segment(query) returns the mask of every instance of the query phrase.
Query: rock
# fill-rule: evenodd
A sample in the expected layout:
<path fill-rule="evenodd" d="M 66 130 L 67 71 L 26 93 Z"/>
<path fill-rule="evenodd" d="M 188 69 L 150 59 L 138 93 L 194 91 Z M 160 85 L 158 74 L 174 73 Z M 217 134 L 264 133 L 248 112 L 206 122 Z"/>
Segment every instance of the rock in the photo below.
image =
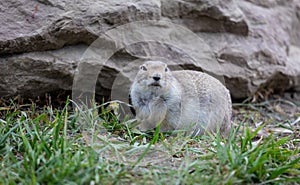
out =
<path fill-rule="evenodd" d="M 0 59 L 0 97 L 20 95 L 27 97 L 32 97 L 44 94 L 45 93 L 62 89 L 67 90 L 71 90 L 75 70 L 77 66 L 78 60 L 86 49 L 88 46 L 80 45 L 76 45 L 63 48 L 55 51 L 35 52 L 13 55 L 15 56 L 7 56 Z"/>
<path fill-rule="evenodd" d="M 48 92 L 62 89 L 71 90 L 76 83 L 91 77 L 90 85 L 97 84 L 95 88 L 97 95 L 110 96 L 112 88 L 119 83 L 125 86 L 119 91 L 126 93 L 135 69 L 141 59 L 146 59 L 152 56 L 163 58 L 173 62 L 170 67 L 206 71 L 218 77 L 223 76 L 227 87 L 230 89 L 233 99 L 244 99 L 266 88 L 276 93 L 291 89 L 300 92 L 300 54 L 299 50 L 300 46 L 300 2 L 296 0 L 269 0 L 265 1 L 245 0 L 238 1 L 230 0 L 200 0 L 196 1 L 188 0 L 111 0 L 99 1 L 85 0 L 79 1 L 59 0 L 40 0 L 36 1 L 24 0 L 0 1 L 0 37 L 0 96 L 11 97 L 16 95 L 29 96 L 35 96 Z M 154 31 L 149 33 L 145 26 L 125 27 L 117 42 L 108 41 L 108 45 L 97 46 L 94 41 L 105 33 L 121 28 L 125 23 L 154 20 L 171 22 L 195 33 L 185 35 L 177 28 L 167 25 L 145 25 Z M 92 43 L 102 51 L 112 48 L 118 49 L 110 59 L 103 64 L 98 61 L 102 56 L 83 62 L 88 52 L 94 47 L 87 48 Z M 164 41 L 177 41 L 181 44 L 152 41 L 151 38 L 158 38 Z M 77 75 L 85 64 L 86 69 L 81 79 Z M 134 41 L 142 40 L 144 42 L 132 43 L 127 45 L 123 43 L 129 43 L 128 36 Z M 125 81 L 115 81 L 120 78 Z"/>
<path fill-rule="evenodd" d="M 0 31 L 0 54 L 28 52 L 35 51 L 42 51 L 61 48 L 66 45 L 73 45 L 82 43 L 91 44 L 97 37 L 101 33 L 105 32 L 106 30 L 129 22 L 142 20 L 155 19 L 159 17 L 159 4 L 156 0 L 148 1 L 108 1 L 98 1 L 84 0 L 75 2 L 66 0 L 49 0 L 36 2 L 28 0 L 22 1 L 14 0 L 12 1 L 4 1 L 0 3 L 1 10 L 0 17 L 0 22 L 3 26 Z"/>
<path fill-rule="evenodd" d="M 295 91 L 299 93 L 300 93 L 300 47 L 295 46 L 291 46 L 290 49 L 289 56 L 287 64 L 285 71 L 282 72 L 285 74 L 287 74 L 290 80 L 290 83 L 285 85 L 288 87 L 288 86 L 291 88 Z"/>
<path fill-rule="evenodd" d="M 242 35 L 248 35 L 248 26 L 242 12 L 238 7 L 235 1 L 229 0 L 216 0 L 212 1 L 208 0 L 190 1 L 172 0 L 162 0 L 162 15 L 172 20 L 172 22 L 183 25 L 195 32 L 210 32 L 214 33 L 217 32 L 225 32 L 237 34 Z"/>
<path fill-rule="evenodd" d="M 207 41 L 216 54 L 224 69 L 223 74 L 225 77 L 227 86 L 231 89 L 232 96 L 237 99 L 242 99 L 252 95 L 256 92 L 266 87 L 278 79 L 278 75 L 286 81 L 290 80 L 289 76 L 285 71 L 288 60 L 288 52 L 290 45 L 290 39 L 289 30 L 292 24 L 292 17 L 293 7 L 282 5 L 273 5 L 272 8 L 267 8 L 250 3 L 246 1 L 237 1 L 240 9 L 242 10 L 249 28 L 249 32 L 247 36 L 219 33 L 215 34 L 205 33 L 197 33 Z M 280 83 L 283 81 L 277 81 L 276 88 L 283 90 L 288 89 L 291 85 Z"/>
<path fill-rule="evenodd" d="M 300 15 L 300 1 L 295 1 L 293 14 L 292 19 L 292 27 L 290 29 L 290 40 L 292 45 L 300 46 Z"/>

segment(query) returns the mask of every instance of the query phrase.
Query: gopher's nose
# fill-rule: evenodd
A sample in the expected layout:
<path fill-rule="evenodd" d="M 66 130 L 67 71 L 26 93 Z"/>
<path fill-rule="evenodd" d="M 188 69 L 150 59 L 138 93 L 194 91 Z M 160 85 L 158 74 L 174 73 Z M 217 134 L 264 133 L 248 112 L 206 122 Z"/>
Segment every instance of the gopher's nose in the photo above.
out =
<path fill-rule="evenodd" d="M 161 78 L 159 76 L 155 76 L 152 78 L 156 81 L 159 81 Z"/>

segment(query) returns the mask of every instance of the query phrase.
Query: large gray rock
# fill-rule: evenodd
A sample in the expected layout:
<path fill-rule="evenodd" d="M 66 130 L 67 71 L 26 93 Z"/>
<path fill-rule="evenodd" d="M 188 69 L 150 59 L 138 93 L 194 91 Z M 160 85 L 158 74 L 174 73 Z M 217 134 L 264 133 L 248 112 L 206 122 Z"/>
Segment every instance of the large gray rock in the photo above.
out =
<path fill-rule="evenodd" d="M 169 18 L 174 22 L 185 26 L 195 32 L 208 32 L 213 33 L 220 32 L 224 32 L 242 35 L 247 35 L 249 27 L 248 26 L 245 17 L 242 12 L 238 7 L 235 1 L 231 0 L 202 0 L 194 1 L 168 0 L 162 0 L 162 16 Z"/>
<path fill-rule="evenodd" d="M 107 63 L 86 63 L 90 70 L 85 71 L 84 75 L 93 77 L 96 69 L 101 69 L 97 83 L 97 94 L 109 96 L 116 77 L 121 76 L 130 79 L 137 64 L 135 60 L 152 56 L 165 58 L 175 62 L 171 66 L 187 69 L 204 70 L 220 76 L 224 76 L 226 85 L 230 89 L 233 99 L 247 98 L 257 92 L 267 88 L 274 92 L 290 89 L 300 91 L 300 51 L 300 37 L 299 33 L 300 25 L 300 3 L 296 0 L 257 1 L 253 0 L 243 0 L 239 1 L 229 0 L 130 0 L 112 0 L 100 1 L 84 0 L 80 1 L 58 0 L 14 0 L 0 2 L 0 67 L 0 95 L 9 97 L 17 95 L 35 96 L 48 92 L 58 90 L 72 90 L 73 80 L 79 72 L 77 68 L 81 60 L 86 54 L 89 45 L 105 32 L 130 22 L 145 20 L 158 20 L 169 21 L 182 26 L 192 31 L 205 42 L 202 47 L 197 45 L 191 53 L 203 52 L 203 59 L 197 61 L 190 53 L 176 45 L 153 42 L 136 43 L 116 52 Z M 151 37 L 159 37 L 163 35 L 170 40 L 174 39 L 174 33 L 166 26 L 160 25 L 161 32 L 151 32 Z M 134 34 L 142 40 L 148 41 L 149 34 L 146 30 Z M 219 61 L 222 70 L 210 69 L 207 64 Z M 107 49 L 106 46 L 101 46 L 103 50 Z"/>
<path fill-rule="evenodd" d="M 49 92 L 61 89 L 64 90 L 70 90 L 72 87 L 72 83 L 75 71 L 77 67 L 78 60 L 82 55 L 87 47 L 83 45 L 73 46 L 65 47 L 61 49 L 52 51 L 26 53 L 0 58 L 0 97 L 5 96 L 12 96 L 20 94 L 24 96 L 30 96 L 28 97 L 37 96 Z"/>
<path fill-rule="evenodd" d="M 159 2 L 153 1 L 127 1 L 123 0 L 119 1 L 113 1 L 109 0 L 105 1 L 84 0 L 80 1 L 61 0 L 39 0 L 38 2 L 31 0 L 13 0 L 11 1 L 1 1 L 0 6 L 1 10 L 0 17 L 1 28 L 0 33 L 0 54 L 50 50 L 51 49 L 58 49 L 66 45 L 73 45 L 81 43 L 90 44 L 95 40 L 100 33 L 119 25 L 125 24 L 129 22 L 148 19 L 157 19 L 159 16 Z"/>

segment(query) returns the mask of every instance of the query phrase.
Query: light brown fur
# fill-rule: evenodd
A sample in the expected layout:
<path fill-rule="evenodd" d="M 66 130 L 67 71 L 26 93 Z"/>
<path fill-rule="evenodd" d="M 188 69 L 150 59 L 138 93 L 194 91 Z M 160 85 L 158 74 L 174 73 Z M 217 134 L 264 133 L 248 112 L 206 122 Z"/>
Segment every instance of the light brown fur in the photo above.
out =
<path fill-rule="evenodd" d="M 170 71 L 165 63 L 158 61 L 148 61 L 142 65 L 131 87 L 130 93 L 133 106 L 136 111 L 136 119 L 140 124 L 138 129 L 145 130 L 149 130 L 155 128 L 158 123 L 161 123 L 161 131 L 183 130 L 193 135 L 201 135 L 206 131 L 215 132 L 220 131 L 224 133 L 231 127 L 231 101 L 229 92 L 223 84 L 213 77 L 201 72 L 187 70 L 175 71 Z"/>

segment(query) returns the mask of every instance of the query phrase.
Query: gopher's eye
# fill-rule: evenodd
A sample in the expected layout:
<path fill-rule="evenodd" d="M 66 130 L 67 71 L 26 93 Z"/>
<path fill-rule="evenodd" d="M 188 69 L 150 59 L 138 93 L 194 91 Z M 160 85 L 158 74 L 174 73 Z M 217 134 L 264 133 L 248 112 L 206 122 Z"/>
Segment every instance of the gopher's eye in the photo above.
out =
<path fill-rule="evenodd" d="M 141 68 L 140 69 L 144 71 L 147 71 L 147 68 L 143 65 L 139 67 Z"/>
<path fill-rule="evenodd" d="M 167 71 L 169 70 L 167 66 L 165 69 L 165 72 L 169 72 Z"/>

